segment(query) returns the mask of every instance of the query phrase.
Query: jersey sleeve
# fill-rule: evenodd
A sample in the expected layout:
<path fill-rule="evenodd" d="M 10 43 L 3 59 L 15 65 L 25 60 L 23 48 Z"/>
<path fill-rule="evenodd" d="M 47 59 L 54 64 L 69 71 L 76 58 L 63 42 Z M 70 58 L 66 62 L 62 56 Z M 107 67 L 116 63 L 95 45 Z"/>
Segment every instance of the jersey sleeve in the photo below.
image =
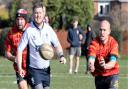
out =
<path fill-rule="evenodd" d="M 96 57 L 96 50 L 98 46 L 97 45 L 96 40 L 94 40 L 94 42 L 93 40 L 89 46 L 88 52 L 88 56 L 91 56 Z"/>
<path fill-rule="evenodd" d="M 10 32 L 11 31 L 9 31 L 4 42 L 5 46 L 5 50 L 8 52 L 12 51 L 11 50 L 11 45 L 10 34 L 11 36 Z"/>
<path fill-rule="evenodd" d="M 51 44 L 55 47 L 57 47 L 60 43 L 58 38 L 56 34 L 52 28 L 50 26 L 50 31 L 49 29 L 51 38 Z"/>
<path fill-rule="evenodd" d="M 118 55 L 118 44 L 114 39 L 111 44 L 111 48 L 110 55 L 114 55 L 114 56 L 118 57 L 119 53 Z"/>

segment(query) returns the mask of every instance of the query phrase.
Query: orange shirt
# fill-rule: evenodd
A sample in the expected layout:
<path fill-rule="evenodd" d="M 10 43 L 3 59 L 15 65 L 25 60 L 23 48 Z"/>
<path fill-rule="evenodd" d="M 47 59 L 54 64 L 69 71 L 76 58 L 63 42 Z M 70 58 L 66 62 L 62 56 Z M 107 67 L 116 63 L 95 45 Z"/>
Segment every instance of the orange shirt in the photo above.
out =
<path fill-rule="evenodd" d="M 21 38 L 23 34 L 23 32 L 18 30 L 18 29 L 15 25 L 8 33 L 6 38 L 5 41 L 5 49 L 7 52 L 11 52 L 15 57 L 17 53 L 17 48 L 19 44 Z M 25 71 L 26 69 L 26 64 L 27 54 L 27 50 L 26 48 L 23 52 L 22 63 L 22 67 Z M 18 72 L 18 69 L 16 63 L 13 64 L 13 65 L 16 72 Z M 28 25 L 30 24 L 26 24 L 26 27 L 30 26 Z"/>
<path fill-rule="evenodd" d="M 93 41 L 92 42 L 89 47 L 88 56 L 92 56 L 95 57 L 95 65 L 94 63 L 95 67 L 95 70 L 92 74 L 95 76 L 107 76 L 115 74 L 118 74 L 119 72 L 119 63 L 118 65 L 117 61 L 114 67 L 115 68 L 110 69 L 106 69 L 106 70 L 102 68 L 99 64 L 100 59 L 102 56 L 105 60 L 105 64 L 106 63 L 110 61 L 110 56 L 113 55 L 117 57 L 118 57 L 118 44 L 114 38 L 110 36 L 109 36 L 108 40 L 106 44 L 102 44 L 99 38 L 98 37 Z"/>

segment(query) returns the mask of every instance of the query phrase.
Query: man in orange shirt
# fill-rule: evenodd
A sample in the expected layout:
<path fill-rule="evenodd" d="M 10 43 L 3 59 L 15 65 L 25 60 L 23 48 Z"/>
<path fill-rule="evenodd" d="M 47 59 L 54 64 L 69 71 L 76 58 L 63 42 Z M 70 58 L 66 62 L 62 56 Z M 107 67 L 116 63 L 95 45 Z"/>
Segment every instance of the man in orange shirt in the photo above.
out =
<path fill-rule="evenodd" d="M 29 25 L 27 20 L 27 16 L 28 12 L 27 11 L 23 9 L 19 9 L 16 14 L 16 26 L 15 24 L 9 32 L 8 32 L 5 42 L 5 54 L 8 59 L 9 60 L 13 62 L 13 65 L 16 73 L 17 79 L 17 81 L 19 89 L 28 89 L 27 82 L 27 77 L 26 72 L 25 73 L 25 75 L 26 76 L 22 77 L 18 74 L 18 70 L 17 66 L 16 61 L 17 48 L 19 44 L 21 38 L 23 34 L 23 33 Z M 27 54 L 27 49 L 25 49 L 23 53 L 23 57 L 22 68 L 25 70 L 23 71 L 26 71 L 26 64 Z"/>
<path fill-rule="evenodd" d="M 118 44 L 115 39 L 111 36 L 110 35 L 111 30 L 110 27 L 110 23 L 106 20 L 102 20 L 100 24 L 99 35 L 94 41 L 93 40 L 91 44 L 90 44 L 88 53 L 89 59 L 89 69 L 92 74 L 95 78 L 95 81 L 96 89 L 118 89 L 118 78 L 119 68 L 119 64 L 117 63 L 118 55 Z"/>

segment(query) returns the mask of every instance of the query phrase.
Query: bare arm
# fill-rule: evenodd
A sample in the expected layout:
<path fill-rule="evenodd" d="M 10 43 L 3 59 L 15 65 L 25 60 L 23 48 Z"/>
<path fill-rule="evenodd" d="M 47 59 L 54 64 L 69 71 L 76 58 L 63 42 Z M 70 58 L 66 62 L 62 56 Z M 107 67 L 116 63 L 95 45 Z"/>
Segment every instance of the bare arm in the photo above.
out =
<path fill-rule="evenodd" d="M 16 57 L 17 62 L 16 60 L 18 67 L 19 72 L 22 68 L 22 52 L 17 52 L 17 59 Z"/>
<path fill-rule="evenodd" d="M 61 45 L 59 44 L 56 48 L 57 55 L 60 60 L 61 63 L 64 64 L 66 63 L 66 59 L 65 59 Z"/>
<path fill-rule="evenodd" d="M 95 58 L 91 56 L 90 56 L 88 60 L 88 64 L 90 72 L 94 72 L 95 68 L 94 64 L 95 62 Z"/>
<path fill-rule="evenodd" d="M 107 63 L 106 64 L 104 58 L 101 59 L 100 63 L 101 67 L 103 67 L 105 69 L 111 69 L 115 66 L 117 58 L 116 60 L 116 56 L 115 58 L 114 56 L 115 59 L 113 60 L 109 59 L 111 60 Z"/>
<path fill-rule="evenodd" d="M 109 62 L 104 65 L 104 69 L 111 69 L 115 66 L 116 62 L 117 61 L 111 61 Z"/>
<path fill-rule="evenodd" d="M 15 56 L 10 53 L 11 52 L 6 52 L 5 55 L 7 58 L 9 60 L 13 62 L 15 62 Z"/>
<path fill-rule="evenodd" d="M 19 74 L 22 76 L 20 77 L 24 77 L 25 73 L 25 72 L 22 68 L 22 52 L 17 51 L 19 52 L 17 52 L 16 60 L 18 68 Z"/>

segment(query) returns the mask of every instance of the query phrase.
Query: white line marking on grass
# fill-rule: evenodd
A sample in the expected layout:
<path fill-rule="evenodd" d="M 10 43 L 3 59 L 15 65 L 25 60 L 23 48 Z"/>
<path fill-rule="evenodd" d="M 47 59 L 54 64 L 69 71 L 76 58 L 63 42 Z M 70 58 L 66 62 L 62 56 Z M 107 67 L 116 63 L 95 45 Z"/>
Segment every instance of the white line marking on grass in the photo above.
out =
<path fill-rule="evenodd" d="M 14 74 L 0 74 L 0 77 L 16 77 L 16 75 Z"/>
<path fill-rule="evenodd" d="M 85 78 L 83 77 L 88 78 L 94 78 L 90 76 L 84 76 L 80 75 L 82 76 L 75 76 L 73 77 Z M 67 77 L 71 77 L 69 76 L 62 76 L 58 75 L 60 76 L 56 75 L 51 76 L 54 78 L 55 77 L 63 77 L 61 78 L 65 77 L 63 78 Z M 119 76 L 119 78 L 127 78 L 128 80 L 128 75 L 127 77 L 125 76 Z"/>
<path fill-rule="evenodd" d="M 59 73 L 51 73 L 51 77 L 54 77 L 52 78 L 57 77 L 69 77 L 73 76 L 74 77 L 78 77 L 83 78 L 84 77 L 89 78 L 93 78 L 93 76 L 91 74 L 87 75 L 82 75 L 78 73 L 79 74 L 73 74 Z M 17 77 L 13 74 L 10 74 L 6 75 L 8 74 L 4 75 L 3 74 L 1 75 L 0 73 L 0 77 Z M 128 80 L 128 74 L 119 74 L 119 78 L 127 78 Z"/>
<path fill-rule="evenodd" d="M 56 75 L 54 74 L 50 77 L 54 77 L 52 78 L 57 77 L 63 77 L 61 78 L 65 77 L 64 78 L 73 76 L 71 75 L 66 75 L 68 76 L 64 75 Z M 76 75 L 75 77 L 75 75 L 72 77 L 83 78 L 83 77 L 90 78 L 94 78 L 92 76 L 88 76 Z"/>
<path fill-rule="evenodd" d="M 17 77 L 15 76 L 10 75 L 6 76 L 0 75 L 0 77 Z"/>
<path fill-rule="evenodd" d="M 6 80 L 8 81 L 0 81 L 0 83 L 4 83 L 13 84 L 17 84 L 17 81 L 10 81 Z"/>
<path fill-rule="evenodd" d="M 0 65 L 0 67 L 5 67 L 5 65 Z M 6 65 L 6 67 L 9 67 L 13 65 L 11 65 Z"/>
<path fill-rule="evenodd" d="M 125 67 L 123 68 L 128 68 L 128 66 L 126 65 L 120 65 L 121 68 Z M 82 66 L 86 67 L 86 65 L 82 65 L 84 64 L 78 66 L 82 67 L 84 67 Z"/>

